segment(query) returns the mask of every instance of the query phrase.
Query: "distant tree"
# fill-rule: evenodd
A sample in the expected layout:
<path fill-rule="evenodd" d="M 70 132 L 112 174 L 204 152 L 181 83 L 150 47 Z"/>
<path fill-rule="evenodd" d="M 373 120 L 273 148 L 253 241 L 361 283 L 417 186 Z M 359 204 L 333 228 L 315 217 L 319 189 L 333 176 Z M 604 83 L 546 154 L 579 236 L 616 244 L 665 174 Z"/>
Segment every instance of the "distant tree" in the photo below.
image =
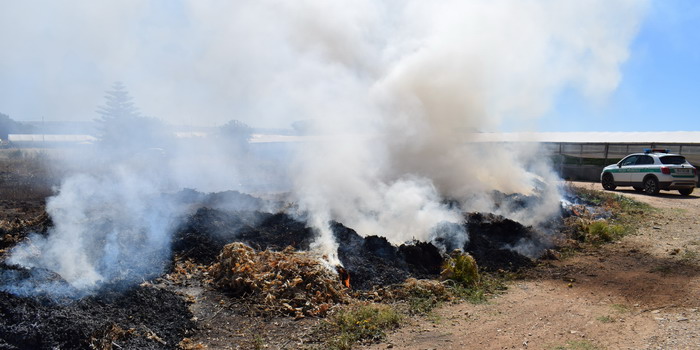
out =
<path fill-rule="evenodd" d="M 103 146 L 115 149 L 119 149 L 127 152 L 144 148 L 160 147 L 165 137 L 165 127 L 161 121 L 155 118 L 142 116 L 122 82 L 115 82 L 110 90 L 106 91 L 105 105 L 98 107 L 97 113 L 101 116 L 96 121 L 98 125 L 98 135 Z"/>
<path fill-rule="evenodd" d="M 97 119 L 99 136 L 102 142 L 106 144 L 117 144 L 123 141 L 128 135 L 131 126 L 140 116 L 138 109 L 134 106 L 133 99 L 127 91 L 122 82 L 114 82 L 111 90 L 106 91 L 105 100 L 105 105 L 98 107 L 97 113 L 102 117 Z"/>
<path fill-rule="evenodd" d="M 231 120 L 219 128 L 219 137 L 223 138 L 228 144 L 241 150 L 245 150 L 252 135 L 253 129 L 249 126 L 241 121 L 235 120 Z"/>
<path fill-rule="evenodd" d="M 31 133 L 35 131 L 33 127 L 16 121 L 12 119 L 7 115 L 0 113 L 0 139 L 7 140 L 8 134 L 21 133 Z"/>
<path fill-rule="evenodd" d="M 313 133 L 313 132 L 315 125 L 315 121 L 312 119 L 306 119 L 302 120 L 298 120 L 291 123 L 291 126 L 295 131 L 298 135 L 305 135 Z"/>

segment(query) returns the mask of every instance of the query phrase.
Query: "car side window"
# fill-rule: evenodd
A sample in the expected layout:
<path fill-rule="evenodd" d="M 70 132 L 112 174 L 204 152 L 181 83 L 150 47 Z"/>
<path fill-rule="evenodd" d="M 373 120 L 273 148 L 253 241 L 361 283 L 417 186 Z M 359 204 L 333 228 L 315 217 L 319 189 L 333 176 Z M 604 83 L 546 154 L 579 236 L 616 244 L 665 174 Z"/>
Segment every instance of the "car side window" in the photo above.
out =
<path fill-rule="evenodd" d="M 635 156 L 630 156 L 622 160 L 620 164 L 622 166 L 626 166 L 633 165 L 636 163 L 638 156 L 634 155 Z"/>
<path fill-rule="evenodd" d="M 647 165 L 654 164 L 654 161 L 652 157 L 647 155 L 641 155 L 643 156 L 638 156 L 636 163 L 636 165 Z"/>

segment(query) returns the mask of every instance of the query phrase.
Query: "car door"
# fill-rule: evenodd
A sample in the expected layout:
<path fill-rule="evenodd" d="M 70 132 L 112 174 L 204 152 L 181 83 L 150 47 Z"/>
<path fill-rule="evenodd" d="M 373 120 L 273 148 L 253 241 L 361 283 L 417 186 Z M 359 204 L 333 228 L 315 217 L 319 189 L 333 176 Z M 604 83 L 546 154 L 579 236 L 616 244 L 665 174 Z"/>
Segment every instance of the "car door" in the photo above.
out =
<path fill-rule="evenodd" d="M 652 171 L 651 167 L 654 163 L 653 157 L 646 155 L 639 155 L 634 165 L 631 165 L 629 168 L 630 179 L 629 181 L 636 184 L 641 185 L 642 182 L 645 175 Z"/>
<path fill-rule="evenodd" d="M 621 160 L 618 164 L 618 171 L 613 173 L 616 184 L 620 185 L 624 183 L 629 183 L 630 181 L 631 172 L 637 161 L 638 155 L 631 155 Z"/>

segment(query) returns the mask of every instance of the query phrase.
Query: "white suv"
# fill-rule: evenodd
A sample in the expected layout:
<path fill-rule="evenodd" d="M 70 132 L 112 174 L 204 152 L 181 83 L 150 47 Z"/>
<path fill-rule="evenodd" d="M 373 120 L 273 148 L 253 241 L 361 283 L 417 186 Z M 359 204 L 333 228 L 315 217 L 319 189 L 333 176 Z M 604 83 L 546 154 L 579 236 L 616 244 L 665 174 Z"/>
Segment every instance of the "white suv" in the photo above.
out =
<path fill-rule="evenodd" d="M 697 171 L 683 156 L 676 154 L 669 154 L 667 150 L 654 150 L 647 150 L 643 153 L 635 153 L 629 155 L 616 164 L 610 165 L 604 168 L 601 174 L 601 182 L 605 190 L 613 190 L 618 186 L 632 186 L 635 190 L 644 192 L 648 194 L 656 194 L 661 190 L 678 190 L 681 195 L 687 196 L 692 193 L 698 182 Z"/>

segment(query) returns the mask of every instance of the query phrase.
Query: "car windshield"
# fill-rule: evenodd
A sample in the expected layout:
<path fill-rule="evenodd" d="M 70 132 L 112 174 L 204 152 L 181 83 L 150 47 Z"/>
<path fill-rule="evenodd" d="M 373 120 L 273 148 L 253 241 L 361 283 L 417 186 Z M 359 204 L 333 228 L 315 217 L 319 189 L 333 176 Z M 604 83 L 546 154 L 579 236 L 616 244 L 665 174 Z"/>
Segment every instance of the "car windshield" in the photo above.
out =
<path fill-rule="evenodd" d="M 676 156 L 666 156 L 660 157 L 660 161 L 664 164 L 684 164 L 686 161 L 684 157 L 682 156 L 674 155 Z"/>

